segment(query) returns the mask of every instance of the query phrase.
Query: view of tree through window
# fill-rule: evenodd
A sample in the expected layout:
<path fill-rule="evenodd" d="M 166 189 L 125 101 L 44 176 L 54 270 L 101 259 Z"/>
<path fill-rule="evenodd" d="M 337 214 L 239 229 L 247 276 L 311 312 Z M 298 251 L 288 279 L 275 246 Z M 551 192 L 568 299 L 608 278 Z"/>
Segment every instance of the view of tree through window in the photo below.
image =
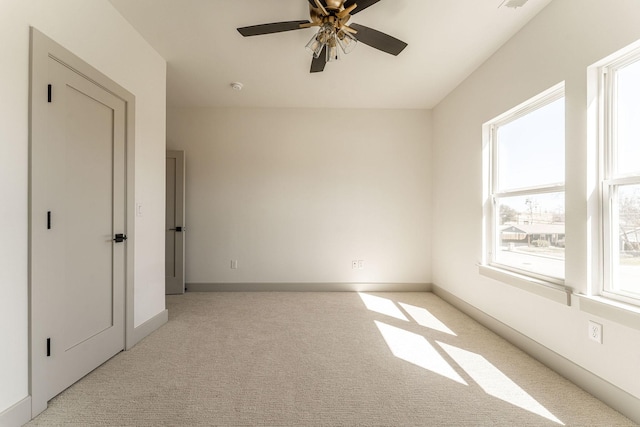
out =
<path fill-rule="evenodd" d="M 515 111 L 505 119 L 493 124 L 492 139 L 493 160 L 492 193 L 493 202 L 492 252 L 489 257 L 491 263 L 524 272 L 560 280 L 564 279 L 565 223 L 564 178 L 565 173 L 564 136 L 564 100 L 562 89 L 556 89 L 546 96 Z"/>

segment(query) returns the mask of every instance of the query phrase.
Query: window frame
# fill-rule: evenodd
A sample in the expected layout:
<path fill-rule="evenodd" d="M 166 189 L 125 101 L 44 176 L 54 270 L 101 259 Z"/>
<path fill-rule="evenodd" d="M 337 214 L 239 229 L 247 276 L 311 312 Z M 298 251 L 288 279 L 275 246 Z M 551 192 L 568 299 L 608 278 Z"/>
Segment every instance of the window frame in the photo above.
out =
<path fill-rule="evenodd" d="M 598 123 L 601 128 L 599 135 L 599 178 L 600 196 L 599 201 L 601 238 L 600 247 L 600 257 L 602 269 L 598 286 L 594 291 L 601 297 L 636 306 L 640 306 L 640 296 L 620 289 L 615 289 L 616 260 L 619 260 L 619 234 L 613 231 L 618 228 L 617 201 L 618 190 L 621 186 L 632 185 L 640 185 L 640 171 L 621 174 L 616 171 L 617 152 L 616 117 L 616 103 L 617 83 L 616 74 L 618 70 L 634 63 L 640 62 L 640 48 L 636 48 L 630 51 L 616 56 L 599 67 L 600 99 Z"/>
<path fill-rule="evenodd" d="M 554 285 L 564 286 L 565 278 L 556 277 L 533 271 L 520 269 L 511 265 L 496 261 L 496 253 L 500 244 L 498 236 L 500 213 L 498 208 L 500 199 L 511 197 L 557 193 L 564 193 L 566 201 L 565 180 L 558 182 L 529 187 L 501 190 L 498 183 L 499 175 L 498 164 L 499 158 L 497 133 L 499 128 L 515 121 L 541 108 L 561 99 L 565 98 L 565 88 L 563 81 L 495 118 L 483 125 L 483 132 L 488 155 L 485 159 L 486 164 L 484 174 L 486 189 L 486 207 L 485 216 L 483 265 L 530 278 L 534 281 Z"/>

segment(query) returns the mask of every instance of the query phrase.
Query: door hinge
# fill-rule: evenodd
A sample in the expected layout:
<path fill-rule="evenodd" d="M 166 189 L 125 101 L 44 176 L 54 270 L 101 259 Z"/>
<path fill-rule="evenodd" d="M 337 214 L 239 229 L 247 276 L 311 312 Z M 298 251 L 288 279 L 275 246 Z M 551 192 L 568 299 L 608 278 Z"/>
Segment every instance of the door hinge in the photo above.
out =
<path fill-rule="evenodd" d="M 47 89 L 48 95 L 48 102 L 51 103 L 52 101 L 52 85 L 50 84 L 48 84 L 48 91 Z"/>
<path fill-rule="evenodd" d="M 51 340 L 52 339 L 48 338 L 46 340 L 46 356 L 49 357 L 50 357 L 51 353 Z"/>

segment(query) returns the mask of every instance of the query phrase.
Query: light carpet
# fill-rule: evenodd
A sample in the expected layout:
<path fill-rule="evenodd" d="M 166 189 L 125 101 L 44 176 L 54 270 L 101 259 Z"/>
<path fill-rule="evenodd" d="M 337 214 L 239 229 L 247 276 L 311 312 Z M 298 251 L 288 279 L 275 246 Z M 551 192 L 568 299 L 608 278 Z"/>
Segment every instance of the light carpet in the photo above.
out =
<path fill-rule="evenodd" d="M 49 402 L 48 409 L 27 425 L 32 426 L 553 426 L 630 426 L 634 423 L 430 293 L 255 293 L 194 293 L 166 297 L 170 321 L 128 352 L 122 352 Z"/>

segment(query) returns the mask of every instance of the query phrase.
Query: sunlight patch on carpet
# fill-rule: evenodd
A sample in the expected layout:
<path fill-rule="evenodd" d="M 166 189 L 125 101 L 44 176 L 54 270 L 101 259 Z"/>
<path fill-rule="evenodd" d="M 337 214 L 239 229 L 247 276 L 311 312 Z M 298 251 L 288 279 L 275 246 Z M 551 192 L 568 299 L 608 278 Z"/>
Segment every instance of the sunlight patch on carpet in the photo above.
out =
<path fill-rule="evenodd" d="M 402 303 L 398 303 L 405 311 L 407 313 L 420 325 L 437 331 L 445 333 L 451 335 L 458 336 L 442 322 L 425 308 L 415 306 L 408 304 Z"/>
<path fill-rule="evenodd" d="M 513 381 L 487 360 L 483 356 L 445 343 L 437 342 L 440 347 L 465 370 L 470 377 L 488 394 L 504 401 L 555 422 L 561 425 L 565 424 L 557 418 Z"/>
<path fill-rule="evenodd" d="M 435 373 L 443 376 L 464 385 L 468 385 L 440 354 L 423 336 L 377 321 L 375 323 L 391 351 L 394 356 Z"/>
<path fill-rule="evenodd" d="M 359 295 L 368 310 L 372 311 L 392 317 L 401 320 L 405 321 L 409 321 L 407 318 L 393 301 L 388 299 L 363 293 L 359 293 Z"/>

